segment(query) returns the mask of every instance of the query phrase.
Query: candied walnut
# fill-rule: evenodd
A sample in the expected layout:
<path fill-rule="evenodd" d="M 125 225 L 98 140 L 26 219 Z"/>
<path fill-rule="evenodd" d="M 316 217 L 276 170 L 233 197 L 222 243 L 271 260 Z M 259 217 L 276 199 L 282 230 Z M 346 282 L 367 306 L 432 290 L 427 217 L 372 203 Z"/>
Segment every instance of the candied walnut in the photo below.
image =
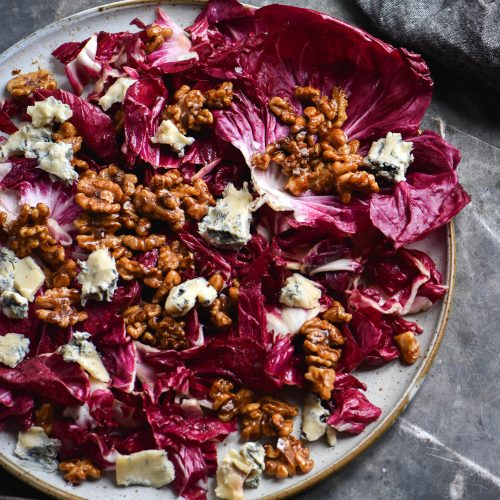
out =
<path fill-rule="evenodd" d="M 321 96 L 320 90 L 311 86 L 300 87 L 296 87 L 294 94 L 297 98 L 303 101 L 314 103 L 318 102 Z"/>
<path fill-rule="evenodd" d="M 231 420 L 239 414 L 241 407 L 248 404 L 253 400 L 254 396 L 253 392 L 247 389 L 241 389 L 235 393 L 233 392 L 234 384 L 224 379 L 216 379 L 212 384 L 209 393 L 210 398 L 213 400 L 213 409 L 218 412 L 218 416 L 219 420 L 226 422 Z"/>
<path fill-rule="evenodd" d="M 77 274 L 77 266 L 76 262 L 72 259 L 68 259 L 48 278 L 46 279 L 46 283 L 49 288 L 69 287 L 72 281 L 76 278 Z"/>
<path fill-rule="evenodd" d="M 138 215 L 133 204 L 129 199 L 123 204 L 119 215 L 119 219 L 121 224 L 125 228 L 129 230 L 133 230 L 138 236 L 147 236 L 151 227 L 151 223 L 149 219 Z"/>
<path fill-rule="evenodd" d="M 355 172 L 348 172 L 338 177 L 337 182 L 337 190 L 343 203 L 348 203 L 352 196 L 352 191 L 359 191 L 367 193 L 378 192 L 380 189 L 373 175 L 365 171 L 357 171 Z"/>
<path fill-rule="evenodd" d="M 103 169 L 99 172 L 98 177 L 111 181 L 119 185 L 123 192 L 126 197 L 131 197 L 135 192 L 135 187 L 138 181 L 137 176 L 133 174 L 127 173 L 115 165 L 111 163 L 109 166 Z"/>
<path fill-rule="evenodd" d="M 64 461 L 59 464 L 59 469 L 64 475 L 64 479 L 68 482 L 74 485 L 78 485 L 87 480 L 88 479 L 97 480 L 101 478 L 102 473 L 100 469 L 93 465 L 91 461 L 87 459 L 73 459 Z"/>
<path fill-rule="evenodd" d="M 90 253 L 98 249 L 102 248 L 106 248 L 113 251 L 120 248 L 122 240 L 122 236 L 110 236 L 96 237 L 92 235 L 77 235 L 76 239 L 79 246 L 85 250 Z"/>
<path fill-rule="evenodd" d="M 61 125 L 57 131 L 52 134 L 55 142 L 62 142 L 67 143 L 72 145 L 73 149 L 73 153 L 77 153 L 81 148 L 83 139 L 78 135 L 78 131 L 74 125 L 67 121 Z"/>
<path fill-rule="evenodd" d="M 311 382 L 313 392 L 317 394 L 322 399 L 327 400 L 331 398 L 331 392 L 333 389 L 335 378 L 335 373 L 334 368 L 340 357 L 341 351 L 338 347 L 344 344 L 345 340 L 338 328 L 326 320 L 317 317 L 305 322 L 300 329 L 300 333 L 305 336 L 303 345 L 308 369 L 305 378 Z"/>
<path fill-rule="evenodd" d="M 36 89 L 45 89 L 52 90 L 57 88 L 57 84 L 52 73 L 47 70 L 39 70 L 37 71 L 19 75 L 11 79 L 7 84 L 7 90 L 13 97 L 22 98 L 30 96 Z"/>
<path fill-rule="evenodd" d="M 285 187 L 289 192 L 295 196 L 299 196 L 305 192 L 309 189 L 309 177 L 308 173 L 304 173 L 290 177 L 286 183 Z"/>
<path fill-rule="evenodd" d="M 152 234 L 148 236 L 144 236 L 124 235 L 122 241 L 123 245 L 135 251 L 144 252 L 150 251 L 154 249 L 162 246 L 166 241 L 166 235 Z"/>
<path fill-rule="evenodd" d="M 149 41 L 146 44 L 146 48 L 147 52 L 152 52 L 159 48 L 164 42 L 166 40 L 172 37 L 173 33 L 173 30 L 167 27 L 164 27 L 157 24 L 153 24 L 146 29 L 145 33 Z"/>
<path fill-rule="evenodd" d="M 288 477 L 292 477 L 297 473 L 307 473 L 313 468 L 314 462 L 310 457 L 309 449 L 303 445 L 301 441 L 293 436 L 279 438 L 276 448 L 269 444 L 264 445 L 265 451 L 265 471 L 267 475 L 274 476 L 279 479 L 283 479 Z"/>
<path fill-rule="evenodd" d="M 159 250 L 158 262 L 157 267 L 161 270 L 185 270 L 193 267 L 193 255 L 182 242 L 177 240 L 169 244 L 162 246 Z"/>
<path fill-rule="evenodd" d="M 52 432 L 54 419 L 54 409 L 52 404 L 48 403 L 43 403 L 34 413 L 34 421 L 36 426 L 42 427 L 45 433 L 50 436 Z"/>
<path fill-rule="evenodd" d="M 180 206 L 180 202 L 178 198 L 166 190 L 160 193 L 155 193 L 148 188 L 142 186 L 138 186 L 133 201 L 135 207 L 138 213 L 150 218 L 164 221 L 169 223 L 174 231 L 180 231 L 183 227 L 185 223 L 185 217 L 184 212 Z"/>
<path fill-rule="evenodd" d="M 310 134 L 318 134 L 322 127 L 325 122 L 325 117 L 323 113 L 319 111 L 316 106 L 309 106 L 304 109 L 303 113 L 307 120 L 307 129 Z"/>
<path fill-rule="evenodd" d="M 189 347 L 189 341 L 185 336 L 185 321 L 180 321 L 166 314 L 157 324 L 154 331 L 150 333 L 148 332 L 144 335 L 142 341 L 160 349 L 169 350 L 167 349 L 182 350 Z"/>
<path fill-rule="evenodd" d="M 189 347 L 189 342 L 185 335 L 185 322 L 177 320 L 167 315 L 159 304 L 144 303 L 140 305 L 131 306 L 122 313 L 126 327 L 127 334 L 131 337 L 144 343 L 151 345 L 160 349 L 169 349 L 182 350 Z"/>
<path fill-rule="evenodd" d="M 148 286 L 152 288 L 157 289 L 152 299 L 152 303 L 158 303 L 162 301 L 168 294 L 173 287 L 178 285 L 182 282 L 182 278 L 178 272 L 174 270 L 169 270 L 165 275 L 163 279 L 157 281 L 157 278 L 148 276 L 148 277 L 144 279 L 144 283 Z"/>
<path fill-rule="evenodd" d="M 420 345 L 413 332 L 408 331 L 403 333 L 402 333 L 395 336 L 394 339 L 399 348 L 403 361 L 409 364 L 412 364 L 416 362 L 419 356 L 420 350 Z"/>
<path fill-rule="evenodd" d="M 339 128 L 343 125 L 347 118 L 347 114 L 346 110 L 348 105 L 347 97 L 344 91 L 340 87 L 335 87 L 332 91 L 332 98 L 336 103 L 337 118 L 332 122 L 331 126 L 334 128 Z"/>
<path fill-rule="evenodd" d="M 253 155 L 251 160 L 252 166 L 258 168 L 262 170 L 267 170 L 269 167 L 271 159 L 270 155 L 266 153 L 258 153 Z"/>
<path fill-rule="evenodd" d="M 195 220 L 201 220 L 208 212 L 208 207 L 214 205 L 215 201 L 210 193 L 206 184 L 202 179 L 197 179 L 191 184 L 184 183 L 180 172 L 174 168 L 163 174 L 153 176 L 149 187 L 138 186 L 133 201 L 137 212 L 151 218 L 162 220 L 170 223 L 174 231 L 179 231 L 185 224 L 185 212 Z"/>
<path fill-rule="evenodd" d="M 124 120 L 125 114 L 123 108 L 124 107 L 122 107 L 118 109 L 113 117 L 113 126 L 117 134 L 122 134 L 124 130 Z"/>
<path fill-rule="evenodd" d="M 75 227 L 80 235 L 91 235 L 97 238 L 101 238 L 105 236 L 112 236 L 120 229 L 122 225 L 118 214 L 93 214 L 83 213 L 76 218 L 74 222 Z"/>
<path fill-rule="evenodd" d="M 228 107 L 232 104 L 233 96 L 233 84 L 230 82 L 224 82 L 219 85 L 217 89 L 212 89 L 206 92 L 205 91 L 206 107 L 212 109 L 222 109 Z"/>
<path fill-rule="evenodd" d="M 240 284 L 238 280 L 233 278 L 232 282 L 232 286 L 228 288 L 228 297 L 232 305 L 238 304 L 237 303 L 239 299 L 239 292 Z"/>
<path fill-rule="evenodd" d="M 208 281 L 209 285 L 211 285 L 218 293 L 221 292 L 224 287 L 224 279 L 221 274 L 217 273 L 216 273 L 212 275 Z"/>
<path fill-rule="evenodd" d="M 252 440 L 259 439 L 262 435 L 268 437 L 278 436 L 281 437 L 289 435 L 293 429 L 293 418 L 298 415 L 297 407 L 284 401 L 278 400 L 268 396 L 263 398 L 256 402 L 249 403 L 240 407 L 241 421 L 242 428 L 241 433 L 244 440 Z"/>
<path fill-rule="evenodd" d="M 126 309 L 122 314 L 126 327 L 127 334 L 134 339 L 139 339 L 148 328 L 148 322 L 153 319 L 158 317 L 161 313 L 162 307 L 157 304 L 143 304 L 132 306 Z"/>
<path fill-rule="evenodd" d="M 272 113 L 279 119 L 284 123 L 288 125 L 292 125 L 295 123 L 297 116 L 294 112 L 292 107 L 290 103 L 281 97 L 276 96 L 271 98 L 269 102 L 269 107 Z"/>
<path fill-rule="evenodd" d="M 123 256 L 116 260 L 116 265 L 117 271 L 120 277 L 124 280 L 128 281 L 136 279 L 142 278 L 146 272 L 146 271 L 143 265 L 125 256 Z"/>
<path fill-rule="evenodd" d="M 79 311 L 73 306 L 80 301 L 80 292 L 75 289 L 69 289 L 65 287 L 48 289 L 41 295 L 35 298 L 35 302 L 37 307 L 36 316 L 43 321 L 48 323 L 55 324 L 62 328 L 73 326 L 77 323 L 86 320 L 88 316 L 85 311 Z"/>
<path fill-rule="evenodd" d="M 10 248 L 15 252 L 18 257 L 23 258 L 35 253 L 49 266 L 55 270 L 65 261 L 65 250 L 50 233 L 47 225 L 47 221 L 50 214 L 49 208 L 42 203 L 38 203 L 36 207 L 31 207 L 26 204 L 21 207 L 19 216 L 7 228 L 8 235 L 12 237 L 10 243 Z"/>
<path fill-rule="evenodd" d="M 336 376 L 335 370 L 332 368 L 310 365 L 304 377 L 310 382 L 311 390 L 323 400 L 330 400 Z"/>
<path fill-rule="evenodd" d="M 210 307 L 210 319 L 213 324 L 217 327 L 221 329 L 227 328 L 232 324 L 232 320 L 228 313 L 229 306 L 227 297 L 224 295 L 220 295 L 217 299 L 216 298 Z"/>
<path fill-rule="evenodd" d="M 164 111 L 162 116 L 164 120 L 171 120 L 176 126 L 181 133 L 185 135 L 189 130 L 196 131 L 200 131 L 204 126 L 213 124 L 213 116 L 210 110 L 205 108 L 206 98 L 199 90 L 192 90 L 188 85 L 182 85 L 174 94 L 175 103 L 167 106 Z"/>
<path fill-rule="evenodd" d="M 334 300 L 329 308 L 322 314 L 322 318 L 330 323 L 337 323 L 348 322 L 352 319 L 352 315 L 350 313 L 346 313 L 343 305 L 339 302 Z"/>
<path fill-rule="evenodd" d="M 79 179 L 77 187 L 78 192 L 75 197 L 76 203 L 85 211 L 94 213 L 113 214 L 120 212 L 121 204 L 125 200 L 125 195 L 119 185 L 112 181 L 98 176 L 93 171 L 91 175 Z"/>

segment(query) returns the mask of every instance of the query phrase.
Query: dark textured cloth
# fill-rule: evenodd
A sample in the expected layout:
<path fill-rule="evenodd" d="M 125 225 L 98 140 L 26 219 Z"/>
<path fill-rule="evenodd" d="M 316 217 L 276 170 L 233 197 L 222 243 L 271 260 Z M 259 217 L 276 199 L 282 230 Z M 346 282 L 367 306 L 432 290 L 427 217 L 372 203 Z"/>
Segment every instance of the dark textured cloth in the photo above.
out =
<path fill-rule="evenodd" d="M 500 0 L 356 0 L 358 4 L 374 23 L 379 30 L 396 44 L 420 52 L 426 57 L 437 61 L 464 74 L 472 74 L 498 90 L 500 89 Z"/>

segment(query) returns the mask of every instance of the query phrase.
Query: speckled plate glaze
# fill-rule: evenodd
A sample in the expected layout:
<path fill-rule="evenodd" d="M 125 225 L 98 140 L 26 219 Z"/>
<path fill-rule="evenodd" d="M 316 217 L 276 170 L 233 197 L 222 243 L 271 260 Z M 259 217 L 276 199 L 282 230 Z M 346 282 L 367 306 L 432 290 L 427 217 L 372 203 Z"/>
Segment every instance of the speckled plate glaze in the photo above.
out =
<path fill-rule="evenodd" d="M 339 438 L 337 445 L 331 449 L 322 441 L 312 443 L 310 447 L 316 464 L 311 473 L 282 481 L 264 480 L 258 490 L 246 490 L 246 499 L 277 499 L 293 495 L 311 486 L 341 468 L 361 453 L 384 433 L 401 413 L 418 390 L 434 359 L 445 331 L 449 313 L 455 274 L 455 237 L 452 223 L 439 230 L 423 241 L 414 246 L 430 254 L 443 274 L 445 283 L 449 286 L 449 292 L 442 302 L 437 304 L 428 311 L 410 318 L 424 327 L 424 333 L 420 336 L 421 356 L 414 365 L 407 367 L 396 361 L 376 370 L 359 372 L 355 374 L 368 386 L 367 397 L 383 410 L 382 416 L 359 436 Z M 63 88 L 70 90 L 61 66 L 54 64 L 50 54 L 62 42 L 74 40 L 79 41 L 100 30 L 114 32 L 127 30 L 132 19 L 136 17 L 150 23 L 153 19 L 155 7 L 162 6 L 174 20 L 182 26 L 187 26 L 192 23 L 200 9 L 201 1 L 186 0 L 175 2 L 136 1 L 132 0 L 115 3 L 81 12 L 43 28 L 16 44 L 0 56 L 0 83 L 2 89 L 11 77 L 11 70 L 34 71 L 39 66 L 53 70 Z M 0 432 L 0 464 L 7 470 L 25 482 L 45 493 L 63 499 L 90 499 L 95 500 L 107 498 L 135 499 L 143 495 L 152 500 L 175 498 L 173 491 L 167 487 L 159 490 L 142 487 L 119 488 L 115 485 L 113 472 L 107 472 L 99 482 L 88 482 L 74 488 L 65 482 L 59 474 L 51 474 L 28 467 L 14 456 L 16 433 Z M 233 436 L 220 446 L 219 458 L 225 454 L 224 448 L 236 444 L 237 437 Z M 300 419 L 296 419 L 298 436 Z M 213 492 L 208 496 L 214 498 Z"/>

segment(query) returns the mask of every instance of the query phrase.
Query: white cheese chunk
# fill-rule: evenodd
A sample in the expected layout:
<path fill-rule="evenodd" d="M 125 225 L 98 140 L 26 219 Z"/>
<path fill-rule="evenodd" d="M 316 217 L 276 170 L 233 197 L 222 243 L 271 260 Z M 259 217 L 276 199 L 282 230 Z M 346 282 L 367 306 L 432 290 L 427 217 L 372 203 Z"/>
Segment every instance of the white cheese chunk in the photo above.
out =
<path fill-rule="evenodd" d="M 166 144 L 171 146 L 173 150 L 177 153 L 179 157 L 184 157 L 184 148 L 190 145 L 194 142 L 194 138 L 185 136 L 182 134 L 171 120 L 163 120 L 160 125 L 154 137 L 151 138 L 151 142 L 161 144 Z"/>
<path fill-rule="evenodd" d="M 57 439 L 53 439 L 49 438 L 41 427 L 33 426 L 26 431 L 19 433 L 15 450 L 15 454 L 20 458 L 29 462 L 33 465 L 37 466 L 49 472 L 55 472 L 58 467 L 58 463 L 56 459 L 59 450 L 61 446 L 61 441 Z"/>
<path fill-rule="evenodd" d="M 8 318 L 15 319 L 22 319 L 27 318 L 28 314 L 29 301 L 24 297 L 20 294 L 16 292 L 7 290 L 2 292 L 0 296 L 0 304 L 2 311 Z"/>
<path fill-rule="evenodd" d="M 15 368 L 25 357 L 29 350 L 30 340 L 19 333 L 8 333 L 3 336 L 0 336 L 0 363 L 5 365 L 11 368 Z"/>
<path fill-rule="evenodd" d="M 52 138 L 52 131 L 48 128 L 37 128 L 28 123 L 21 123 L 18 131 L 10 135 L 5 143 L 0 148 L 0 156 L 6 158 L 12 155 L 24 155 L 31 154 L 35 144 L 41 142 L 51 142 Z"/>
<path fill-rule="evenodd" d="M 39 163 L 38 167 L 50 174 L 70 184 L 74 181 L 78 179 L 78 175 L 70 163 L 73 158 L 73 148 L 71 144 L 63 142 L 56 143 L 52 142 L 38 142 L 33 145 L 31 151 L 26 151 L 25 156 L 28 158 L 34 158 L 38 159 Z"/>
<path fill-rule="evenodd" d="M 326 420 L 329 414 L 329 412 L 322 406 L 319 398 L 313 394 L 309 394 L 304 398 L 302 410 L 302 434 L 303 438 L 309 441 L 315 441 L 325 434 L 327 427 Z"/>
<path fill-rule="evenodd" d="M 214 287 L 208 284 L 207 280 L 203 278 L 194 278 L 172 288 L 170 291 L 165 304 L 165 308 L 168 313 L 173 316 L 183 316 L 189 312 L 195 305 L 197 301 L 204 307 L 211 305 L 217 296 L 217 292 Z"/>
<path fill-rule="evenodd" d="M 69 106 L 49 95 L 45 100 L 35 102 L 35 104 L 27 107 L 27 114 L 31 116 L 33 126 L 38 127 L 42 127 L 53 124 L 54 122 L 63 123 L 73 116 L 73 112 Z"/>
<path fill-rule="evenodd" d="M 0 248 L 0 293 L 7 291 L 12 291 L 14 287 L 14 266 L 19 260 L 12 251 L 6 248 Z"/>
<path fill-rule="evenodd" d="M 336 445 L 337 441 L 337 432 L 332 426 L 328 425 L 327 424 L 326 433 L 326 439 L 329 446 L 332 447 Z"/>
<path fill-rule="evenodd" d="M 240 450 L 232 449 L 226 454 L 217 470 L 217 487 L 214 492 L 218 498 L 230 500 L 243 500 L 244 496 L 243 487 L 253 488 L 257 488 L 260 482 L 260 478 L 265 467 L 265 451 L 262 445 L 253 442 L 249 442 L 244 444 Z"/>
<path fill-rule="evenodd" d="M 413 148 L 413 143 L 409 141 L 403 141 L 400 133 L 388 132 L 386 137 L 373 142 L 368 154 L 364 160 L 364 165 L 377 176 L 389 181 L 397 183 L 406 180 L 405 173 L 413 159 L 411 152 Z"/>
<path fill-rule="evenodd" d="M 19 293 L 30 301 L 32 301 L 36 293 L 42 285 L 45 279 L 44 273 L 34 260 L 29 256 L 18 261 L 14 266 L 14 284 Z"/>
<path fill-rule="evenodd" d="M 120 77 L 110 86 L 105 94 L 99 99 L 98 103 L 103 110 L 107 111 L 113 104 L 117 103 L 121 103 L 124 101 L 128 88 L 138 80 L 132 78 L 124 77 Z"/>
<path fill-rule="evenodd" d="M 59 351 L 63 357 L 64 361 L 69 362 L 76 362 L 96 380 L 106 383 L 110 382 L 110 376 L 106 369 L 94 344 L 88 340 L 90 338 L 90 334 L 86 332 L 79 332 L 75 331 L 70 342 L 59 349 Z"/>
<path fill-rule="evenodd" d="M 149 486 L 159 488 L 172 482 L 175 477 L 175 471 L 172 462 L 169 460 L 166 452 L 162 450 L 147 450 L 127 455 L 121 455 L 116 458 L 116 478 L 117 484 L 122 486 L 137 485 Z"/>
<path fill-rule="evenodd" d="M 284 304 L 291 307 L 296 307 L 308 309 L 311 309 L 319 306 L 319 299 L 321 298 L 322 292 L 316 283 L 304 277 L 298 273 L 294 273 L 292 276 L 286 279 L 285 284 L 281 291 L 280 298 L 280 303 Z"/>
<path fill-rule="evenodd" d="M 251 239 L 250 229 L 252 217 L 252 212 L 255 208 L 252 195 L 249 193 L 246 182 L 241 190 L 236 189 L 232 183 L 229 183 L 223 191 L 223 197 L 218 199 L 214 207 L 210 207 L 208 213 L 199 224 L 198 228 L 201 236 L 212 245 L 236 250 L 247 243 Z"/>
<path fill-rule="evenodd" d="M 90 299 L 110 301 L 116 289 L 118 280 L 118 274 L 115 259 L 111 257 L 107 249 L 98 249 L 91 253 L 88 258 L 86 263 L 79 261 L 82 269 L 77 278 L 78 282 L 82 285 L 81 302 L 83 306 Z"/>

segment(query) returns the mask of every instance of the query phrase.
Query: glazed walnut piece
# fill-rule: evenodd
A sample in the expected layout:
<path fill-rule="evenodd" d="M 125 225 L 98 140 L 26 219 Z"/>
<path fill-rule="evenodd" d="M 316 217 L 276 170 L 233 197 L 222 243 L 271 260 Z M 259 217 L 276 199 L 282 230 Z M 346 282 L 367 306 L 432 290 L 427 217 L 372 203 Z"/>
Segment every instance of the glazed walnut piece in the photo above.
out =
<path fill-rule="evenodd" d="M 305 322 L 300 329 L 300 333 L 305 336 L 303 344 L 306 362 L 308 367 L 305 377 L 310 383 L 312 391 L 324 400 L 329 400 L 334 386 L 335 378 L 335 367 L 341 355 L 341 346 L 344 344 L 345 340 L 339 329 L 332 323 L 341 323 L 350 321 L 352 316 L 344 310 L 343 306 L 338 301 L 333 301 L 331 307 L 323 313 L 322 319 L 318 317 L 312 319 Z"/>
<path fill-rule="evenodd" d="M 233 86 L 231 82 L 223 82 L 217 88 L 208 90 L 204 93 L 196 89 L 192 89 L 186 85 L 181 86 L 174 94 L 174 103 L 167 106 L 164 111 L 162 118 L 165 120 L 171 120 L 182 134 L 186 134 L 190 131 L 198 132 L 204 127 L 212 124 L 214 119 L 210 109 L 222 109 L 231 105 L 233 98 Z"/>
<path fill-rule="evenodd" d="M 77 266 L 76 262 L 72 259 L 68 259 L 53 273 L 46 279 L 46 283 L 49 288 L 69 287 L 72 282 L 75 278 L 77 274 Z"/>
<path fill-rule="evenodd" d="M 337 87 L 332 90 L 331 96 L 322 96 L 319 90 L 311 86 L 295 88 L 295 96 L 305 105 L 302 114 L 298 114 L 287 100 L 278 96 L 272 97 L 269 102 L 270 111 L 281 121 L 290 127 L 289 135 L 275 143 L 267 145 L 265 152 L 254 155 L 251 162 L 254 167 L 265 170 L 272 164 L 279 167 L 288 179 L 284 188 L 295 196 L 299 196 L 310 190 L 317 194 L 339 194 L 343 203 L 348 203 L 354 191 L 366 193 L 379 192 L 379 187 L 372 174 L 358 170 L 362 165 L 363 157 L 357 154 L 359 141 L 348 141 L 346 135 L 340 128 L 347 118 L 346 110 L 348 102 L 344 91 Z"/>
<path fill-rule="evenodd" d="M 206 107 L 210 109 L 222 109 L 228 107 L 232 104 L 233 96 L 233 84 L 230 82 L 224 82 L 215 89 L 211 89 L 205 92 L 206 103 Z"/>
<path fill-rule="evenodd" d="M 48 403 L 43 403 L 34 413 L 34 421 L 36 426 L 42 427 L 45 433 L 50 436 L 52 432 L 54 419 L 54 409 L 52 404 Z"/>
<path fill-rule="evenodd" d="M 92 171 L 87 175 L 79 180 L 77 187 L 78 192 L 75 197 L 75 201 L 84 211 L 99 214 L 115 214 L 119 213 L 121 209 L 121 205 L 125 200 L 126 196 L 119 185 L 109 179 L 104 178 Z"/>
<path fill-rule="evenodd" d="M 42 203 L 38 203 L 34 208 L 26 204 L 21 207 L 19 216 L 9 225 L 5 228 L 10 238 L 10 248 L 21 258 L 35 254 L 39 256 L 45 263 L 53 269 L 57 269 L 65 260 L 65 250 L 50 233 L 47 223 L 50 213 L 49 207 Z"/>
<path fill-rule="evenodd" d="M 420 345 L 413 332 L 409 331 L 401 333 L 395 336 L 394 339 L 400 350 L 403 361 L 409 364 L 412 364 L 416 362 L 419 356 L 420 350 Z"/>
<path fill-rule="evenodd" d="M 224 379 L 216 379 L 212 384 L 209 393 L 210 398 L 213 400 L 213 407 L 215 411 L 217 411 L 219 420 L 226 422 L 231 420 L 239 414 L 242 407 L 252 402 L 254 398 L 254 393 L 250 390 L 243 388 L 236 392 L 233 392 L 234 387 L 233 383 Z"/>
<path fill-rule="evenodd" d="M 73 459 L 64 461 L 59 464 L 59 469 L 64 475 L 64 479 L 68 482 L 74 485 L 80 484 L 88 479 L 96 480 L 100 479 L 102 474 L 100 469 L 93 465 L 92 462 L 87 459 Z"/>
<path fill-rule="evenodd" d="M 55 288 L 46 291 L 35 299 L 36 306 L 37 308 L 35 312 L 36 316 L 43 321 L 48 323 L 55 324 L 62 328 L 73 326 L 77 323 L 85 320 L 89 317 L 86 312 L 77 310 L 74 305 L 80 302 L 80 292 L 75 289 L 69 289 L 65 287 Z"/>
<path fill-rule="evenodd" d="M 172 37 L 173 33 L 172 29 L 158 25 L 159 24 L 153 24 L 146 29 L 145 33 L 148 40 L 146 44 L 146 48 L 147 52 L 152 52 L 159 48 L 164 42 L 166 40 Z"/>
<path fill-rule="evenodd" d="M 265 471 L 267 475 L 274 476 L 279 479 L 283 479 L 288 477 L 292 477 L 297 473 L 307 473 L 313 468 L 314 462 L 310 457 L 309 449 L 304 446 L 301 441 L 293 436 L 283 437 L 278 439 L 276 448 L 269 444 L 264 445 L 265 451 Z"/>
<path fill-rule="evenodd" d="M 57 84 L 52 73 L 53 72 L 41 69 L 37 71 L 18 75 L 10 80 L 7 84 L 7 90 L 13 97 L 20 98 L 24 98 L 30 96 L 36 89 L 43 89 L 52 90 L 57 88 Z"/>
<path fill-rule="evenodd" d="M 186 213 L 195 220 L 200 221 L 208 212 L 208 207 L 214 205 L 215 201 L 210 193 L 204 180 L 198 179 L 191 184 L 185 183 L 179 171 L 174 168 L 165 173 L 153 176 L 149 187 L 139 186 L 136 191 L 133 200 L 137 213 L 149 218 L 168 222 L 174 231 L 180 231 L 185 223 Z"/>
<path fill-rule="evenodd" d="M 126 327 L 127 334 L 135 339 L 163 350 L 169 349 L 182 350 L 189 347 L 189 342 L 185 335 L 185 322 L 177 320 L 167 315 L 158 304 L 143 303 L 139 305 L 131 306 L 122 313 Z"/>
<path fill-rule="evenodd" d="M 262 436 L 271 437 L 277 436 L 281 437 L 289 435 L 293 429 L 293 418 L 298 415 L 297 407 L 287 402 L 268 396 L 256 400 L 253 392 L 243 388 L 234 393 L 234 384 L 224 379 L 217 379 L 212 384 L 209 395 L 213 401 L 213 409 L 218 412 L 218 418 L 222 421 L 228 421 L 239 415 L 241 416 L 241 434 L 244 440 L 256 440 Z"/>

